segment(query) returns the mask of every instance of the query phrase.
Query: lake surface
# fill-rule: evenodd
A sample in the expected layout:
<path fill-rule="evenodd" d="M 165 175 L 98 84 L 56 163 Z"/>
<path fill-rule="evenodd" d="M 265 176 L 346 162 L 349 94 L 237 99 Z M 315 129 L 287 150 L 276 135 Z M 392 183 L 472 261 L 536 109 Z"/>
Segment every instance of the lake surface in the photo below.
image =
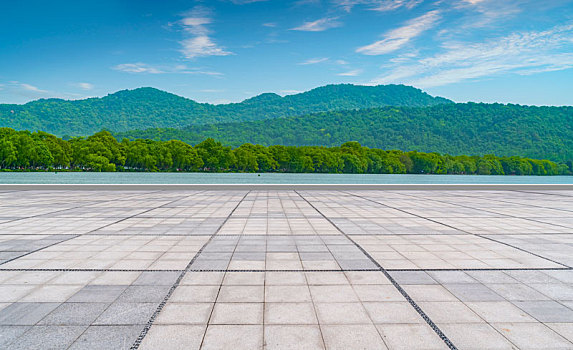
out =
<path fill-rule="evenodd" d="M 401 174 L 291 174 L 263 173 L 259 174 L 253 173 L 110 173 L 68 172 L 50 173 L 40 172 L 20 173 L 0 172 L 0 184 L 219 184 L 359 184 L 573 184 L 573 176 L 501 176 L 467 175 L 423 175 Z"/>

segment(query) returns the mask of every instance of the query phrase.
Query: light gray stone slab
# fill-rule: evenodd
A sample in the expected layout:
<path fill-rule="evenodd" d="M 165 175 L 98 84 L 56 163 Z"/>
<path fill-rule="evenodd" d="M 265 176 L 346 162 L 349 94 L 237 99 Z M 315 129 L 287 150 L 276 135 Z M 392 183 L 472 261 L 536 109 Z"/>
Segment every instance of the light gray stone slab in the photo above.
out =
<path fill-rule="evenodd" d="M 84 325 L 87 326 L 91 325 L 96 318 L 111 304 L 108 303 L 63 303 L 45 317 L 37 324 L 42 325 L 55 325 L 78 326 Z"/>
<path fill-rule="evenodd" d="M 526 312 L 533 317 L 541 322 L 556 322 L 573 323 L 573 310 L 557 302 L 548 300 L 549 301 L 514 301 L 513 303 L 518 307 Z"/>
<path fill-rule="evenodd" d="M 447 284 L 443 286 L 445 286 L 448 290 L 462 301 L 501 301 L 504 299 L 493 291 L 482 284 Z"/>
<path fill-rule="evenodd" d="M 206 350 L 217 349 L 227 349 L 246 350 L 263 349 L 263 325 L 209 325 L 206 332 L 202 348 Z"/>
<path fill-rule="evenodd" d="M 147 323 L 157 308 L 158 303 L 122 303 L 116 302 L 112 304 L 95 320 L 94 325 L 143 325 Z"/>
<path fill-rule="evenodd" d="M 437 284 L 437 282 L 429 275 L 425 272 L 421 271 L 391 271 L 390 274 L 399 284 L 407 285 L 410 284 L 420 285 L 425 284 Z"/>
<path fill-rule="evenodd" d="M 0 311 L 0 325 L 34 325 L 59 306 L 61 303 L 33 303 L 23 302 L 21 303 L 14 303 L 1 310 Z"/>
<path fill-rule="evenodd" d="M 12 342 L 17 338 L 26 332 L 31 326 L 0 326 L 0 348 L 8 348 L 8 344 Z"/>
<path fill-rule="evenodd" d="M 33 326 L 25 333 L 17 339 L 9 344 L 9 349 L 20 349 L 24 350 L 35 349 L 66 349 L 83 333 L 87 326 L 67 326 L 59 325 L 57 326 Z"/>
<path fill-rule="evenodd" d="M 100 303 L 110 303 L 116 300 L 125 290 L 129 286 L 123 285 L 87 285 L 81 289 L 68 299 L 67 302 L 77 302 Z"/>
<path fill-rule="evenodd" d="M 165 286 L 169 286 L 173 285 L 179 276 L 181 272 L 154 272 L 146 271 L 141 273 L 141 274 L 133 283 L 133 285 L 142 285 Z"/>
<path fill-rule="evenodd" d="M 111 326 L 108 325 L 104 326 L 89 326 L 82 335 L 73 343 L 69 349 L 75 350 L 92 349 L 129 349 L 135 341 L 141 332 L 143 326 L 139 325 L 121 326 Z"/>
<path fill-rule="evenodd" d="M 299 350 L 315 349 L 319 350 L 325 348 L 319 327 L 314 325 L 271 325 L 264 328 L 265 338 L 265 349 L 286 349 Z"/>

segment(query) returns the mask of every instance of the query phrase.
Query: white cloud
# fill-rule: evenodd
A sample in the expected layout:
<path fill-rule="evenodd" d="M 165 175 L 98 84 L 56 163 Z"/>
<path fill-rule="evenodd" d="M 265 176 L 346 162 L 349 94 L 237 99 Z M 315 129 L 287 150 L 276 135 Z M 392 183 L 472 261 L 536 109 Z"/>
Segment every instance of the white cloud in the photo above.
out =
<path fill-rule="evenodd" d="M 284 96 L 287 95 L 291 95 L 303 93 L 305 91 L 297 90 L 281 90 L 280 93 L 280 95 Z"/>
<path fill-rule="evenodd" d="M 238 101 L 235 101 L 227 99 L 217 99 L 213 101 L 210 103 L 217 105 L 226 104 L 235 103 Z"/>
<path fill-rule="evenodd" d="M 234 54 L 217 45 L 210 36 L 211 31 L 205 26 L 212 23 L 212 12 L 208 9 L 202 6 L 196 6 L 196 7 L 184 14 L 183 17 L 179 23 L 183 28 L 184 32 L 191 34 L 193 37 L 185 39 L 179 42 L 182 46 L 181 51 L 186 58 L 190 59 L 207 56 L 224 56 Z"/>
<path fill-rule="evenodd" d="M 222 76 L 223 74 L 219 72 L 211 71 L 199 68 L 191 68 L 184 65 L 180 65 L 170 66 L 166 65 L 158 66 L 150 65 L 143 63 L 126 63 L 114 66 L 112 69 L 124 72 L 133 73 L 160 74 L 182 74 L 201 75 L 218 76 Z"/>
<path fill-rule="evenodd" d="M 23 89 L 31 92 L 44 94 L 42 93 L 49 93 L 47 92 L 49 91 L 40 89 L 37 87 L 29 84 L 23 83 L 19 83 L 18 85 Z"/>
<path fill-rule="evenodd" d="M 316 32 L 323 31 L 333 28 L 339 27 L 343 24 L 337 21 L 338 17 L 328 17 L 320 19 L 316 20 L 317 21 L 306 22 L 299 26 L 291 29 L 291 30 Z"/>
<path fill-rule="evenodd" d="M 346 65 L 350 63 L 344 60 L 337 60 L 334 62 L 340 65 Z"/>
<path fill-rule="evenodd" d="M 277 23 L 271 22 L 267 22 L 269 23 L 263 23 L 262 26 L 269 27 L 269 28 L 273 28 L 277 27 Z"/>
<path fill-rule="evenodd" d="M 466 23 L 458 28 L 457 32 L 465 32 L 469 28 L 482 28 L 491 26 L 501 20 L 506 21 L 511 17 L 523 11 L 522 6 L 531 0 L 510 1 L 490 0 L 459 0 L 458 2 L 453 4 L 453 8 L 459 10 L 463 10 L 467 12 L 467 18 Z"/>
<path fill-rule="evenodd" d="M 334 0 L 335 4 L 340 7 L 349 12 L 356 6 L 361 5 L 367 6 L 370 10 L 381 11 L 389 11 L 396 10 L 403 7 L 407 9 L 411 9 L 422 3 L 425 0 Z"/>
<path fill-rule="evenodd" d="M 441 17 L 438 10 L 434 10 L 407 22 L 405 26 L 400 27 L 390 31 L 384 36 L 384 39 L 373 43 L 359 48 L 355 51 L 367 55 L 380 55 L 395 51 L 406 45 L 409 41 L 418 36 L 425 31 L 435 26 L 435 25 Z"/>
<path fill-rule="evenodd" d="M 329 58 L 312 58 L 314 59 L 309 59 L 303 62 L 299 63 L 299 65 L 311 65 L 320 63 L 325 62 L 329 60 Z"/>
<path fill-rule="evenodd" d="M 158 74 L 165 73 L 165 72 L 154 67 L 148 65 L 144 63 L 127 63 L 123 64 L 120 64 L 113 67 L 112 68 L 112 69 L 125 72 L 132 73 L 141 73 Z"/>
<path fill-rule="evenodd" d="M 360 69 L 356 69 L 351 71 L 343 72 L 336 75 L 341 76 L 357 76 L 361 74 L 362 72 L 362 70 Z"/>
<path fill-rule="evenodd" d="M 75 93 L 46 90 L 40 88 L 34 85 L 17 81 L 9 81 L 4 84 L 0 84 L 0 90 L 5 90 L 5 95 L 12 96 L 18 96 L 23 98 L 23 102 L 34 100 L 41 98 L 50 98 L 73 99 L 78 99 L 90 97 L 84 95 Z"/>
<path fill-rule="evenodd" d="M 372 8 L 372 10 L 379 11 L 384 11 L 382 12 L 396 10 L 403 7 L 407 9 L 412 9 L 424 1 L 422 0 L 390 0 L 388 1 L 382 1 L 376 6 Z"/>
<path fill-rule="evenodd" d="M 185 30 L 186 30 L 194 34 L 201 34 L 205 32 L 207 32 L 207 30 L 204 26 L 204 25 L 209 24 L 213 21 L 209 18 L 205 17 L 186 17 L 181 20 L 181 22 L 185 28 Z"/>
<path fill-rule="evenodd" d="M 237 5 L 241 5 L 254 3 L 259 2 L 265 2 L 270 0 L 231 0 L 231 2 Z"/>
<path fill-rule="evenodd" d="M 181 41 L 182 48 L 181 52 L 183 53 L 185 57 L 190 59 L 202 56 L 222 56 L 231 55 L 232 53 L 223 49 L 213 42 L 208 36 L 204 35 L 205 36 L 199 36 Z"/>
<path fill-rule="evenodd" d="M 94 88 L 93 84 L 85 82 L 78 82 L 80 83 L 71 84 L 74 86 L 83 90 L 92 90 Z"/>
<path fill-rule="evenodd" d="M 220 77 L 224 75 L 223 73 L 218 72 L 214 71 L 198 70 L 186 70 L 188 71 L 184 71 L 178 72 L 182 74 L 199 75 L 205 75 L 209 76 Z"/>
<path fill-rule="evenodd" d="M 573 24 L 557 26 L 545 31 L 517 32 L 507 36 L 474 43 L 461 43 L 451 42 L 443 45 L 443 51 L 433 56 L 418 60 L 410 64 L 396 66 L 386 74 L 373 80 L 372 83 L 392 83 L 397 82 L 410 84 L 423 88 L 446 85 L 466 80 L 493 76 L 503 74 L 514 74 L 527 75 L 547 71 L 555 71 L 573 68 Z"/>

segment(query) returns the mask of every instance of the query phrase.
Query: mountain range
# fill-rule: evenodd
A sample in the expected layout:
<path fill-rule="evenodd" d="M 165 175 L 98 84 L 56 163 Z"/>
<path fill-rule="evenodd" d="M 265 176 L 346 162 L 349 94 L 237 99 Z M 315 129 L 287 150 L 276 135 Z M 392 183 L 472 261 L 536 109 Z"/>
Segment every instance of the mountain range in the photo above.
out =
<path fill-rule="evenodd" d="M 0 126 L 34 131 L 40 130 L 62 136 L 86 136 L 103 129 L 109 130 L 120 140 L 142 138 L 166 141 L 174 138 L 194 145 L 210 137 L 232 146 L 248 143 L 293 145 L 336 146 L 348 141 L 358 141 L 366 147 L 440 153 L 531 157 L 563 162 L 573 161 L 573 107 L 539 107 L 508 104 L 456 103 L 444 98 L 431 96 L 417 88 L 399 85 L 361 86 L 343 84 L 324 86 L 302 93 L 282 97 L 271 93 L 262 94 L 239 103 L 215 105 L 195 101 L 152 88 L 119 91 L 104 97 L 73 101 L 54 99 L 40 100 L 21 105 L 0 104 Z"/>
<path fill-rule="evenodd" d="M 7 104 L 0 104 L 0 127 L 9 127 L 17 129 L 40 130 L 60 136 L 84 136 L 105 129 L 115 132 L 151 128 L 182 128 L 192 125 L 232 122 L 242 122 L 302 115 L 317 112 L 359 109 L 386 106 L 429 106 L 453 102 L 446 99 L 429 95 L 416 88 L 400 85 L 359 86 L 347 84 L 324 86 L 302 93 L 282 97 L 273 93 L 265 93 L 238 103 L 216 105 L 198 102 L 150 87 L 120 91 L 101 98 L 90 98 L 82 100 L 42 99 L 21 105 Z"/>

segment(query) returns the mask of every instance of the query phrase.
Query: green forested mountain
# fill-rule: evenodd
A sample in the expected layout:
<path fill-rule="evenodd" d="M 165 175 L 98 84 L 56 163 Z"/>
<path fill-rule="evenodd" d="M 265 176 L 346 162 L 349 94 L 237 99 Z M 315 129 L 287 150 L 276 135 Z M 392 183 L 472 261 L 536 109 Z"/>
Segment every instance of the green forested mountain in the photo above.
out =
<path fill-rule="evenodd" d="M 237 123 L 226 123 L 188 127 L 184 130 L 160 129 L 127 132 L 115 135 L 120 139 L 124 137 L 163 140 L 178 139 L 194 145 L 209 136 L 231 146 L 237 146 L 246 142 L 268 145 L 311 145 L 334 146 L 353 139 L 368 147 L 408 151 L 435 152 L 453 154 L 494 154 L 500 156 L 518 156 L 565 161 L 573 159 L 573 107 L 538 107 L 514 105 L 468 103 L 464 104 L 444 104 L 426 108 L 388 107 L 362 110 L 340 111 L 277 119 Z"/>
<path fill-rule="evenodd" d="M 446 99 L 433 97 L 416 88 L 400 85 L 360 86 L 345 84 L 320 87 L 303 93 L 283 97 L 268 93 L 237 103 L 221 105 L 204 104 L 153 88 L 144 88 L 120 91 L 102 98 L 91 98 L 83 100 L 71 101 L 56 99 L 42 99 L 22 105 L 0 104 L 0 127 L 9 127 L 17 129 L 39 130 L 59 135 L 79 136 L 91 134 L 102 129 L 118 132 L 136 129 L 159 128 L 181 128 L 194 125 L 228 122 L 240 122 L 294 116 L 317 112 L 358 109 L 385 106 L 429 106 L 452 102 Z"/>

